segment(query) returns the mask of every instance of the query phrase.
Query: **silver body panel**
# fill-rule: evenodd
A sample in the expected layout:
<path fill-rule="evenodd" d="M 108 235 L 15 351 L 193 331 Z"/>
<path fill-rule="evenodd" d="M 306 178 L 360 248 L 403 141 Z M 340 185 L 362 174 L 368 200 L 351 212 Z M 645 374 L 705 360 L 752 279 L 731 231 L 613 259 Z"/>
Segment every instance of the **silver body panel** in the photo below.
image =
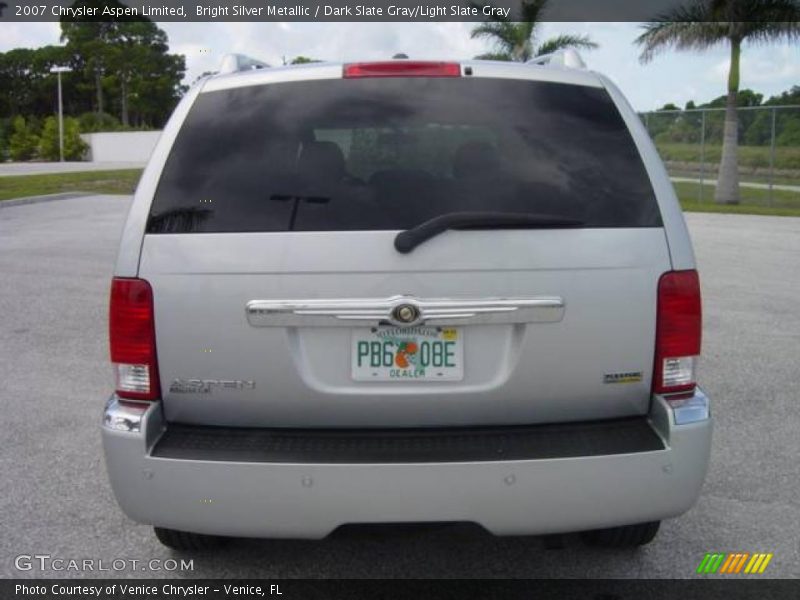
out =
<path fill-rule="evenodd" d="M 196 424 L 295 427 L 425 426 L 529 423 L 585 420 L 647 414 L 655 332 L 656 282 L 671 266 L 662 229 L 655 228 L 519 231 L 456 231 L 440 235 L 406 256 L 395 252 L 391 242 L 396 232 L 312 232 L 180 235 L 165 234 L 145 236 L 139 274 L 153 285 L 160 375 L 167 420 Z M 350 329 L 331 320 L 324 327 L 312 321 L 280 327 L 253 327 L 244 308 L 255 299 L 280 300 L 346 298 L 353 300 L 388 297 L 397 293 L 421 299 L 443 297 L 453 299 L 558 297 L 565 303 L 561 320 L 535 323 L 523 313 L 505 314 L 506 323 L 464 325 L 465 378 L 458 382 L 353 382 L 350 377 Z M 174 379 L 207 379 L 255 380 L 254 389 L 220 389 L 208 394 L 169 394 Z M 642 372 L 641 381 L 616 385 L 604 384 L 605 373 Z"/>
<path fill-rule="evenodd" d="M 140 434 L 103 428 L 103 443 L 113 490 L 124 512 L 137 522 L 200 533 L 252 537 L 322 538 L 341 525 L 353 523 L 460 521 L 475 522 L 497 535 L 543 534 L 601 528 L 674 517 L 688 510 L 697 499 L 706 471 L 710 448 L 712 421 L 708 419 L 676 426 L 672 409 L 658 397 L 649 414 L 653 426 L 666 442 L 665 450 L 632 454 L 537 460 L 455 463 L 359 464 L 311 464 L 211 462 L 154 458 L 148 453 L 164 426 L 160 405 L 154 405 L 144 417 Z"/>

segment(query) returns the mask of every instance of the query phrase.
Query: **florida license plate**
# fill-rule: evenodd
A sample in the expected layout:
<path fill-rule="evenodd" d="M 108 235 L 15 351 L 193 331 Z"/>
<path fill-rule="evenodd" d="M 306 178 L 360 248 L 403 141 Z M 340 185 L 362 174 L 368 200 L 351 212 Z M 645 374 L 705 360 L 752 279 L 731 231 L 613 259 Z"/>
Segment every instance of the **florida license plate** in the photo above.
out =
<path fill-rule="evenodd" d="M 460 328 L 418 326 L 406 328 L 382 327 L 354 330 L 352 336 L 351 374 L 353 379 L 359 381 L 457 381 L 463 379 L 463 337 Z"/>

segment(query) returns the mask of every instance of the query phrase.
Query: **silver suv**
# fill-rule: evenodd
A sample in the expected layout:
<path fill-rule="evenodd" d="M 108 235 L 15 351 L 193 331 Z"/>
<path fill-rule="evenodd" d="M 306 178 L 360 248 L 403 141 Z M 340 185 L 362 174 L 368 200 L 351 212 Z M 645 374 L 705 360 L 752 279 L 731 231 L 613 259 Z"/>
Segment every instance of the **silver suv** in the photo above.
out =
<path fill-rule="evenodd" d="M 471 521 L 498 535 L 582 531 L 590 543 L 614 546 L 644 545 L 654 537 L 660 520 L 686 512 L 697 499 L 707 468 L 712 432 L 708 397 L 694 383 L 701 338 L 701 295 L 690 238 L 670 181 L 639 118 L 608 78 L 583 68 L 575 54 L 568 52 L 527 63 L 390 61 L 274 68 L 235 56 L 226 71 L 196 84 L 174 112 L 141 179 L 125 226 L 111 289 L 110 347 L 117 388 L 106 406 L 102 433 L 110 481 L 120 506 L 133 520 L 152 525 L 163 544 L 185 550 L 208 546 L 227 536 L 322 538 L 343 524 Z"/>

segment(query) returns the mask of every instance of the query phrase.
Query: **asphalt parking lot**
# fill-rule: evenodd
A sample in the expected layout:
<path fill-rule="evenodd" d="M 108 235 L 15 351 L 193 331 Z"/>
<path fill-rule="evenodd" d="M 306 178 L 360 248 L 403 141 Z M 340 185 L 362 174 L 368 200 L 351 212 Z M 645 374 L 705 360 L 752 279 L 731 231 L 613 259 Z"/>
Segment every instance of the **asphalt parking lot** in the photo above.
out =
<path fill-rule="evenodd" d="M 351 528 L 321 541 L 238 540 L 213 554 L 194 555 L 194 570 L 174 573 L 135 570 L 83 573 L 15 569 L 14 558 L 22 554 L 44 554 L 67 559 L 165 559 L 177 556 L 157 543 L 149 527 L 132 523 L 116 506 L 105 474 L 98 427 L 103 404 L 112 386 L 107 359 L 106 320 L 107 294 L 119 236 L 129 199 L 125 197 L 97 196 L 22 206 L 0 207 L 0 441 L 0 577 L 124 576 L 235 577 L 692 577 L 705 552 L 774 552 L 774 557 L 764 577 L 800 577 L 800 480 L 796 463 L 800 452 L 798 393 L 800 382 L 800 218 L 688 214 L 702 279 L 705 308 L 705 331 L 701 383 L 714 399 L 715 439 L 710 469 L 699 504 L 683 517 L 665 522 L 654 543 L 638 551 L 603 551 L 584 547 L 575 536 L 566 536 L 562 548 L 552 548 L 540 538 L 496 538 L 470 526 Z"/>

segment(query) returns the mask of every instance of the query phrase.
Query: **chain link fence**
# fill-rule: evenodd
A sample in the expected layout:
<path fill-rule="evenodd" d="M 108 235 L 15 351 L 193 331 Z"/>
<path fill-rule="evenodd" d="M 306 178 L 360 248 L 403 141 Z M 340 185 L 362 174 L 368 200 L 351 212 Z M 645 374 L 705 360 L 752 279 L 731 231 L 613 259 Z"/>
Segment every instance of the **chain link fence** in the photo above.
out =
<path fill-rule="evenodd" d="M 770 207 L 800 209 L 800 105 L 776 106 L 740 107 L 738 111 L 739 127 L 739 141 L 738 156 L 741 204 Z M 721 153 L 725 108 L 701 108 L 696 109 L 652 111 L 640 114 L 665 163 L 683 204 L 713 204 Z"/>

